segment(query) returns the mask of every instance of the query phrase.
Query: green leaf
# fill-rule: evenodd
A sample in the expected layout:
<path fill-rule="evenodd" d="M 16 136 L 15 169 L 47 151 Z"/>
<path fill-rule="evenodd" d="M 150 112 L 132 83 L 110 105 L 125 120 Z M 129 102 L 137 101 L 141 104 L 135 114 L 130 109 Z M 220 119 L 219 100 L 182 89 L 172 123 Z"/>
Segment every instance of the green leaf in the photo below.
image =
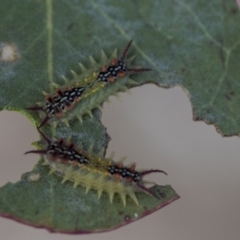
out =
<path fill-rule="evenodd" d="M 145 0 L 127 1 L 93 0 L 85 1 L 75 0 L 48 0 L 42 1 L 26 0 L 22 2 L 15 0 L 2 0 L 0 11 L 0 30 L 1 34 L 0 45 L 0 109 L 16 110 L 24 114 L 37 126 L 41 121 L 38 115 L 24 109 L 43 99 L 42 91 L 49 91 L 51 82 L 62 84 L 61 74 L 71 79 L 70 69 L 79 72 L 78 61 L 89 66 L 88 55 L 100 60 L 100 50 L 104 49 L 109 56 L 116 47 L 122 50 L 130 39 L 135 39 L 129 53 L 136 55 L 135 65 L 152 68 L 151 72 L 133 75 L 133 79 L 141 84 L 152 83 L 166 88 L 180 85 L 188 95 L 193 107 L 194 120 L 202 120 L 216 126 L 219 132 L 228 136 L 239 134 L 240 124 L 240 115 L 236 114 L 239 105 L 240 87 L 238 83 L 240 55 L 239 11 L 235 1 L 203 0 Z M 166 191 L 166 198 L 159 201 L 143 194 L 139 194 L 140 203 L 148 208 L 147 212 L 141 210 L 132 204 L 124 208 L 117 201 L 110 205 L 106 196 L 98 200 L 93 190 L 87 196 L 80 187 L 74 190 L 70 184 L 60 185 L 58 177 L 46 175 L 47 167 L 42 167 L 38 164 L 30 175 L 36 172 L 41 176 L 39 181 L 28 182 L 28 174 L 19 182 L 15 184 L 8 184 L 0 189 L 0 210 L 1 214 L 33 225 L 42 226 L 58 231 L 78 232 L 93 231 L 103 231 L 118 227 L 125 223 L 124 217 L 128 216 L 133 220 L 136 212 L 138 217 L 143 216 L 178 198 L 170 187 L 154 187 L 161 192 Z M 50 136 L 66 137 L 72 134 L 76 142 L 82 142 L 85 150 L 93 143 L 95 153 L 106 147 L 110 138 L 100 121 L 101 111 L 94 110 L 94 118 L 85 117 L 82 124 L 76 121 L 71 124 L 71 128 L 59 127 L 56 133 L 49 127 L 45 127 L 45 132 Z M 101 223 L 97 222 L 91 215 L 97 208 L 100 212 L 103 208 L 107 213 L 102 215 Z M 78 208 L 83 212 L 90 211 L 78 219 L 74 214 Z M 69 223 L 65 221 L 70 215 L 74 220 Z M 113 225 L 108 225 L 110 218 L 115 219 Z M 63 211 L 61 217 L 57 215 L 59 210 Z M 72 202 L 65 202 L 71 196 Z M 82 200 L 85 205 L 80 207 Z M 59 223 L 60 218 L 64 219 Z M 41 194 L 37 191 L 41 189 Z"/>
<path fill-rule="evenodd" d="M 101 47 L 109 54 L 118 46 L 124 46 L 127 42 L 120 44 L 121 40 L 114 42 L 108 41 L 101 46 L 100 41 L 98 47 L 89 40 L 94 38 L 97 33 L 96 28 L 96 20 L 92 19 L 91 11 L 95 9 L 94 3 L 77 3 L 65 1 L 54 1 L 46 0 L 45 2 L 37 1 L 26 1 L 22 3 L 15 1 L 6 1 L 2 2 L 0 13 L 2 17 L 0 25 L 0 31 L 5 33 L 0 44 L 1 53 L 0 72 L 1 87 L 0 92 L 0 109 L 17 110 L 26 115 L 35 125 L 39 125 L 41 121 L 37 113 L 26 111 L 26 107 L 33 106 L 44 98 L 42 91 L 49 91 L 52 81 L 62 84 L 61 74 L 65 76 L 71 80 L 70 68 L 79 73 L 78 61 L 89 67 L 89 61 L 86 56 L 90 54 L 99 60 Z M 43 227 L 53 231 L 75 233 L 98 232 L 111 230 L 135 221 L 155 211 L 179 198 L 179 197 L 170 186 L 162 187 L 155 185 L 153 190 L 160 200 L 145 194 L 137 194 L 140 206 L 136 205 L 132 200 L 127 198 L 127 204 L 125 208 L 119 196 L 115 196 L 113 204 L 110 204 L 109 198 L 105 192 L 99 200 L 95 191 L 91 190 L 87 195 L 83 187 L 73 188 L 72 183 L 61 184 L 61 180 L 57 175 L 48 176 L 49 169 L 45 166 L 41 166 L 41 160 L 30 173 L 24 174 L 21 180 L 15 184 L 8 183 L 0 189 L 0 215 L 37 227 Z M 93 118 L 85 116 L 81 125 L 78 121 L 71 122 L 70 128 L 63 126 L 53 129 L 49 126 L 43 128 L 48 136 L 67 137 L 72 134 L 74 142 L 83 144 L 84 150 L 93 145 L 93 152 L 97 153 L 103 148 L 107 148 L 109 137 L 104 126 L 100 122 L 101 114 L 100 110 L 93 110 Z M 34 142 L 37 147 L 39 142 Z"/>
<path fill-rule="evenodd" d="M 54 175 L 48 176 L 48 170 L 39 163 L 32 172 L 24 174 L 21 181 L 15 184 L 9 183 L 0 189 L 0 211 L 2 216 L 8 217 L 33 226 L 46 228 L 52 231 L 76 233 L 98 232 L 111 230 L 130 223 L 139 219 L 159 209 L 177 199 L 179 197 L 170 186 L 160 187 L 155 185 L 152 190 L 159 196 L 160 200 L 147 195 L 143 193 L 137 195 L 140 204 L 138 207 L 131 199 L 127 199 L 128 202 L 125 208 L 119 196 L 115 196 L 113 204 L 110 204 L 108 195 L 104 193 L 100 200 L 97 197 L 97 193 L 92 190 L 86 195 L 84 190 L 80 188 L 74 189 L 71 182 L 61 184 L 61 179 Z"/>

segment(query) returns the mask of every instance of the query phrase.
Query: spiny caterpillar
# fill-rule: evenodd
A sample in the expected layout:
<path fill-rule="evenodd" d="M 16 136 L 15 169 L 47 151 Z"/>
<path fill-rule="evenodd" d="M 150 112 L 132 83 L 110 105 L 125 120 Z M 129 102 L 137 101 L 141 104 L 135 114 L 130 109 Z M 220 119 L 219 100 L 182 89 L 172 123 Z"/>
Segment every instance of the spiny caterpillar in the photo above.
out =
<path fill-rule="evenodd" d="M 39 127 L 39 128 L 51 120 L 55 128 L 59 122 L 62 122 L 69 126 L 69 121 L 77 117 L 82 122 L 83 115 L 88 114 L 92 117 L 92 110 L 96 108 L 101 109 L 101 104 L 106 101 L 112 95 L 117 95 L 117 91 L 126 91 L 130 85 L 138 85 L 138 83 L 128 77 L 133 74 L 151 70 L 147 68 L 129 68 L 128 66 L 134 58 L 126 59 L 127 54 L 133 40 L 131 40 L 122 53 L 120 58 L 117 60 L 117 50 L 115 50 L 109 60 L 103 50 L 102 53 L 102 58 L 100 63 L 97 63 L 90 55 L 90 59 L 92 67 L 91 69 L 86 69 L 81 63 L 80 66 L 83 73 L 78 74 L 71 70 L 74 78 L 70 81 L 64 77 L 65 84 L 62 86 L 56 83 L 51 83 L 55 89 L 53 93 L 42 92 L 46 96 L 44 101 L 37 103 L 37 106 L 26 108 L 29 110 L 38 111 L 40 115 L 43 119 Z"/>
<path fill-rule="evenodd" d="M 110 158 L 105 158 L 100 155 L 95 155 L 89 152 L 87 152 L 81 149 L 77 149 L 74 144 L 69 142 L 67 143 L 62 139 L 54 141 L 51 140 L 39 130 L 40 133 L 46 142 L 48 148 L 39 150 L 32 150 L 25 153 L 37 153 L 45 156 L 43 165 L 48 165 L 50 169 L 49 174 L 55 173 L 63 178 L 62 183 L 69 180 L 74 183 L 73 187 L 75 188 L 80 185 L 86 188 L 86 193 L 91 189 L 97 190 L 98 194 L 98 198 L 100 198 L 103 192 L 109 193 L 110 200 L 111 204 L 115 194 L 118 193 L 123 201 L 123 205 L 126 206 L 126 197 L 127 195 L 131 197 L 138 206 L 139 204 L 135 192 L 143 192 L 158 198 L 150 189 L 145 187 L 145 184 L 150 183 L 142 179 L 144 176 L 156 172 L 160 172 L 166 174 L 164 171 L 156 169 L 152 170 L 140 171 L 135 170 L 136 164 L 132 164 L 129 166 L 123 166 L 123 161 L 115 162 Z"/>

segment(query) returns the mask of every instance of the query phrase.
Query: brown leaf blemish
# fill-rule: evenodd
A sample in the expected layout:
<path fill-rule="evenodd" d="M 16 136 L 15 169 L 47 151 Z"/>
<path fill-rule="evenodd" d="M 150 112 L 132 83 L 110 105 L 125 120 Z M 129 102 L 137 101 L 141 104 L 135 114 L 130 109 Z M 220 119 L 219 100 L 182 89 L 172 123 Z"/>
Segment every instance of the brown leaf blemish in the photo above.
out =
<path fill-rule="evenodd" d="M 184 68 L 181 69 L 181 74 L 185 74 L 186 73 L 186 69 Z"/>
<path fill-rule="evenodd" d="M 227 100 L 231 100 L 231 97 L 230 99 L 229 95 L 226 94 L 224 95 Z"/>
<path fill-rule="evenodd" d="M 236 15 L 239 11 L 238 9 L 234 8 L 232 10 L 231 8 L 231 13 L 232 15 Z"/>
<path fill-rule="evenodd" d="M 166 196 L 166 194 L 162 192 L 161 194 L 160 192 L 160 196 L 163 198 L 167 197 Z"/>

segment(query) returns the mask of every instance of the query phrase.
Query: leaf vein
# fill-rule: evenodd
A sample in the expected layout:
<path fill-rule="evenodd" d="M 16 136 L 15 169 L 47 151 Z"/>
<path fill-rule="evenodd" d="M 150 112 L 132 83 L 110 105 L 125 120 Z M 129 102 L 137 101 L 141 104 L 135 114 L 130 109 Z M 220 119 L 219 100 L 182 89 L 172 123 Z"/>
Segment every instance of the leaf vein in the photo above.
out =
<path fill-rule="evenodd" d="M 192 10 L 188 5 L 183 2 L 178 0 L 179 1 L 174 0 L 178 3 L 188 11 L 189 13 L 193 18 L 199 27 L 203 32 L 207 38 L 211 40 L 215 45 L 221 48 L 226 52 L 229 51 L 229 50 L 214 38 L 209 32 L 204 25 Z"/>
<path fill-rule="evenodd" d="M 46 0 L 46 20 L 47 38 L 47 66 L 48 78 L 49 82 L 52 83 L 53 82 L 53 54 L 52 50 L 53 44 L 53 32 L 52 15 L 52 0 Z M 50 89 L 52 86 L 52 84 L 51 84 L 50 85 Z"/>

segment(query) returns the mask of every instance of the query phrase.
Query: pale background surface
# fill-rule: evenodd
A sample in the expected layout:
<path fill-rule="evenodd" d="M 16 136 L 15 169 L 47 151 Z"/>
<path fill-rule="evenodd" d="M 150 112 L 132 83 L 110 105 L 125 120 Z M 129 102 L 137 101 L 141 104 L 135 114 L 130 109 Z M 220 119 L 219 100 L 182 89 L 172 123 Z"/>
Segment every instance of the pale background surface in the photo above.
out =
<path fill-rule="evenodd" d="M 122 94 L 123 103 L 112 97 L 113 108 L 105 103 L 103 113 L 103 121 L 112 139 L 109 145 L 108 153 L 116 150 L 116 158 L 123 156 L 128 156 L 128 162 L 136 161 L 139 168 L 152 167 L 165 170 L 169 175 L 155 175 L 151 178 L 161 185 L 171 184 L 181 197 L 180 199 L 157 212 L 139 221 L 109 233 L 86 235 L 71 235 L 51 234 L 43 229 L 37 229 L 23 225 L 8 219 L 0 218 L 0 240 L 22 240 L 35 239 L 62 240 L 66 239 L 70 240 L 115 239 L 151 240 L 155 239 L 166 240 L 240 240 L 240 234 L 240 147 L 239 137 L 223 138 L 218 134 L 213 126 L 209 126 L 202 122 L 193 122 L 190 102 L 179 86 L 169 90 L 161 89 L 152 85 L 147 85 L 142 87 L 131 90 L 132 95 Z M 19 114 L 5 111 L 0 113 L 0 187 L 9 181 L 16 182 L 23 172 L 30 171 L 39 158 L 33 155 L 23 156 L 24 152 L 33 148 L 30 143 L 38 139 L 38 132 L 25 117 Z"/>

